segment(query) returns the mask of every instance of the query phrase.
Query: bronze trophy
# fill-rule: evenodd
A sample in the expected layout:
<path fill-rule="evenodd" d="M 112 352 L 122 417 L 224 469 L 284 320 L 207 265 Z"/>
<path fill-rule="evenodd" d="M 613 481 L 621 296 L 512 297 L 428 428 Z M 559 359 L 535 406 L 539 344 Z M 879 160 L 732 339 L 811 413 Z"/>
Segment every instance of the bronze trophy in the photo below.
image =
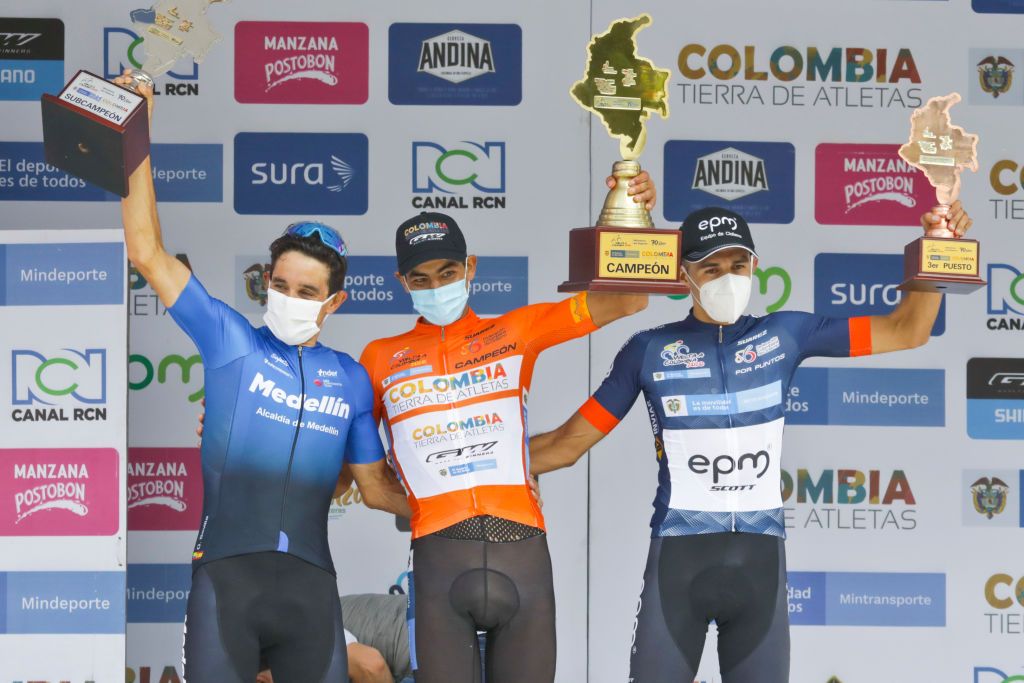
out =
<path fill-rule="evenodd" d="M 677 230 L 656 229 L 646 208 L 627 194 L 629 181 L 640 173 L 639 157 L 646 143 L 646 121 L 652 111 L 668 118 L 667 85 L 670 72 L 655 67 L 650 61 L 637 56 L 635 34 L 652 21 L 648 14 L 614 21 L 605 33 L 594 36 L 588 47 L 588 62 L 584 79 L 574 84 L 570 92 L 577 102 L 600 119 L 612 137 L 618 137 L 621 159 L 613 165 L 612 174 L 618 181 L 606 198 L 596 226 L 577 228 L 570 231 L 569 258 L 569 279 L 558 287 L 561 292 L 588 290 L 664 294 L 683 294 L 690 291 L 680 275 L 681 233 Z"/>
<path fill-rule="evenodd" d="M 208 24 L 205 15 L 208 5 L 221 0 L 162 0 L 149 11 L 132 12 L 135 27 L 144 40 L 146 56 L 142 69 L 133 71 L 132 89 L 115 85 L 88 71 L 79 70 L 58 95 L 46 94 L 41 96 L 44 148 L 46 162 L 122 197 L 128 196 L 128 177 L 149 154 L 149 125 L 145 98 L 133 91 L 139 84 L 153 85 L 153 78 L 167 72 L 177 60 L 189 54 L 198 63 L 219 37 Z"/>
<path fill-rule="evenodd" d="M 912 114 L 910 140 L 900 148 L 899 154 L 908 163 L 922 171 L 936 190 L 937 205 L 930 210 L 935 215 L 947 215 L 960 190 L 962 169 L 977 170 L 977 152 L 978 136 L 966 133 L 963 128 L 953 125 L 948 110 L 962 98 L 956 92 L 946 96 L 933 98 Z M 969 293 L 987 284 L 980 276 L 980 246 L 977 240 L 957 238 L 944 219 L 939 225 L 905 247 L 905 279 L 899 288 L 905 290 L 958 293 Z"/>

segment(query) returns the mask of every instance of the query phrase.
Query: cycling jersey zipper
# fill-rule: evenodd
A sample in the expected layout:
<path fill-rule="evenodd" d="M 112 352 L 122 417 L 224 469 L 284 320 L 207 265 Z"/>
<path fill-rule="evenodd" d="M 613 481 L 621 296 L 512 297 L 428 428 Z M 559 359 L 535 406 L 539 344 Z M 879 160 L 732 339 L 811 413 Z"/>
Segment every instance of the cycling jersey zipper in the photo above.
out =
<path fill-rule="evenodd" d="M 440 326 L 440 349 L 442 364 L 442 368 L 445 376 L 448 376 L 449 372 L 447 365 L 447 352 L 444 344 L 445 340 L 445 326 Z M 477 502 L 475 494 L 475 486 L 471 486 L 468 490 L 472 501 L 474 512 L 477 512 Z M 449 412 L 457 410 L 454 403 L 448 402 L 448 408 Z"/>
<path fill-rule="evenodd" d="M 723 392 L 727 397 L 729 392 L 728 388 L 727 377 L 723 355 L 723 326 L 719 325 L 718 336 L 718 354 L 720 367 L 722 372 Z M 731 512 L 731 531 L 736 532 L 736 517 L 735 512 Z M 733 423 L 731 411 L 727 411 L 727 417 L 729 424 L 729 434 L 732 434 Z"/>
<path fill-rule="evenodd" d="M 283 491 L 280 517 L 279 524 L 279 532 L 283 534 L 283 525 L 287 500 L 287 496 L 290 483 L 290 478 L 297 442 L 302 425 L 302 420 L 304 415 L 305 391 L 305 386 L 302 356 L 303 346 L 297 347 L 300 379 L 300 386 L 299 415 L 289 457 Z M 280 536 L 278 551 L 288 552 L 286 543 L 282 551 Z"/>

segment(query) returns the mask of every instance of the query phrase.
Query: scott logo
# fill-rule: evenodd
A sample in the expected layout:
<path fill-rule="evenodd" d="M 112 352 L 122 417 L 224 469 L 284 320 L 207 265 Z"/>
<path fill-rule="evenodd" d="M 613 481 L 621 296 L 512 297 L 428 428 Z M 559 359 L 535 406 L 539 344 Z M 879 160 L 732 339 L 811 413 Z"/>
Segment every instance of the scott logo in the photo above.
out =
<path fill-rule="evenodd" d="M 427 456 L 426 463 L 445 463 L 460 459 L 466 459 L 484 456 L 492 454 L 494 449 L 498 443 L 497 441 L 475 444 L 458 448 L 445 450 L 433 453 Z"/>
<path fill-rule="evenodd" d="M 87 349 L 83 351 L 64 349 L 59 353 L 47 356 L 36 351 L 14 349 L 12 353 L 12 405 L 30 405 L 34 404 L 55 405 L 69 398 L 84 404 L 101 404 L 106 402 L 106 349 Z"/>
<path fill-rule="evenodd" d="M 756 469 L 760 466 L 760 470 L 755 476 L 760 479 L 769 469 L 771 462 L 771 455 L 766 450 L 760 450 L 755 453 L 747 453 L 742 455 L 737 459 L 729 455 L 719 455 L 712 460 L 704 455 L 696 454 L 690 457 L 688 461 L 689 469 L 696 474 L 704 475 L 708 473 L 710 467 L 713 483 L 718 484 L 721 477 L 742 471 L 748 466 Z"/>

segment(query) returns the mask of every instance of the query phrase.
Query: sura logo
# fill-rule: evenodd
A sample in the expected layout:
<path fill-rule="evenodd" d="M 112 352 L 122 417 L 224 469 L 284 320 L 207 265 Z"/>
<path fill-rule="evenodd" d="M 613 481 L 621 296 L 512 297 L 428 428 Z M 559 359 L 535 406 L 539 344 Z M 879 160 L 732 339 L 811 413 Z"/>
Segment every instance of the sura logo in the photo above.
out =
<path fill-rule="evenodd" d="M 916 170 L 901 158 L 884 156 L 876 157 L 856 155 L 843 158 L 843 171 L 847 174 L 872 174 L 872 177 L 858 179 L 844 185 L 845 212 L 849 213 L 867 204 L 878 202 L 894 202 L 908 208 L 914 208 L 917 203 L 914 193 L 914 185 Z"/>
<path fill-rule="evenodd" d="M 264 67 L 266 83 L 265 91 L 268 92 L 283 83 L 303 79 L 315 80 L 330 86 L 338 85 L 336 61 L 339 46 L 335 36 L 268 36 L 264 37 L 264 50 L 270 52 L 284 51 L 298 53 L 268 61 Z"/>
<path fill-rule="evenodd" d="M 319 399 L 304 395 L 288 394 L 285 390 L 278 388 L 273 380 L 264 378 L 261 373 L 257 373 L 249 387 L 249 393 L 259 393 L 266 398 L 270 398 L 274 403 L 283 404 L 292 409 L 299 409 L 300 405 L 305 413 L 321 413 L 345 419 L 350 416 L 350 406 L 344 401 L 333 396 L 327 396 Z"/>
<path fill-rule="evenodd" d="M 771 456 L 767 450 L 760 450 L 755 453 L 745 453 L 738 458 L 725 454 L 716 456 L 713 460 L 704 455 L 696 454 L 690 457 L 688 461 L 688 468 L 696 474 L 703 475 L 711 471 L 713 483 L 718 484 L 721 477 L 741 472 L 748 467 L 755 469 L 760 468 L 755 477 L 760 479 L 769 469 L 771 462 Z M 737 487 L 729 487 L 729 490 L 754 489 L 754 484 Z"/>
<path fill-rule="evenodd" d="M 177 512 L 184 512 L 187 508 L 185 496 L 185 481 L 189 475 L 184 462 L 136 462 L 128 461 L 129 482 L 127 496 L 128 510 L 148 506 L 161 506 Z"/>
<path fill-rule="evenodd" d="M 453 30 L 446 33 L 423 41 L 418 64 L 418 72 L 427 73 L 452 83 L 460 83 L 478 76 L 495 72 L 495 65 L 490 41 L 482 39 L 459 30 Z"/>
<path fill-rule="evenodd" d="M 730 147 L 697 159 L 692 186 L 692 189 L 700 190 L 729 201 L 736 200 L 761 191 L 769 190 L 764 160 L 737 149 Z"/>
<path fill-rule="evenodd" d="M 14 480 L 64 480 L 44 483 L 16 492 L 14 499 L 16 516 L 16 524 L 37 513 L 49 510 L 64 510 L 83 518 L 90 511 L 86 503 L 86 480 L 89 476 L 86 464 L 62 464 L 50 463 L 30 464 L 16 464 L 14 466 Z"/>
<path fill-rule="evenodd" d="M 251 185 L 291 185 L 322 186 L 332 192 L 342 192 L 350 183 L 355 173 L 354 168 L 338 156 L 331 154 L 329 163 L 332 175 L 325 175 L 325 165 L 321 162 L 258 162 L 251 165 L 252 178 Z"/>
<path fill-rule="evenodd" d="M 895 306 L 901 301 L 901 293 L 896 284 L 889 284 L 858 282 L 836 282 L 829 288 L 832 294 L 831 305 L 861 305 L 876 306 L 880 305 Z"/>

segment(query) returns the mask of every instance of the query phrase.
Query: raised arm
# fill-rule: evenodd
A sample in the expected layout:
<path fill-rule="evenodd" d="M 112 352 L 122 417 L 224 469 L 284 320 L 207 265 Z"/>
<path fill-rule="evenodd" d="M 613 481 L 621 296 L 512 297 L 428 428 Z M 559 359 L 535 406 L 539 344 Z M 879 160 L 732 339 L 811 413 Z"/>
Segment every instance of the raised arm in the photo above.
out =
<path fill-rule="evenodd" d="M 129 178 L 129 194 L 121 203 L 126 245 L 128 257 L 158 295 L 166 307 L 172 306 L 189 281 L 190 275 L 189 269 L 164 249 L 157 209 L 150 156 L 147 156 Z M 139 86 L 138 93 L 146 98 L 150 119 L 152 119 L 153 103 L 152 89 L 147 86 Z M 127 85 L 131 79 L 123 75 L 114 79 L 114 84 Z"/>
<path fill-rule="evenodd" d="M 871 317 L 871 353 L 876 354 L 918 347 L 927 342 L 941 305 L 943 295 L 939 293 L 907 291 L 903 295 L 900 302 L 894 310 L 887 315 Z M 959 199 L 951 207 L 947 218 L 950 235 L 963 236 L 972 224 L 972 220 L 965 211 Z M 921 222 L 926 231 L 933 229 L 943 221 L 943 217 L 927 213 L 922 216 Z"/>
<path fill-rule="evenodd" d="M 597 429 L 577 411 L 569 420 L 553 431 L 536 435 L 530 438 L 530 466 L 531 474 L 538 475 L 573 465 L 578 461 L 580 457 L 604 437 L 605 433 Z"/>

